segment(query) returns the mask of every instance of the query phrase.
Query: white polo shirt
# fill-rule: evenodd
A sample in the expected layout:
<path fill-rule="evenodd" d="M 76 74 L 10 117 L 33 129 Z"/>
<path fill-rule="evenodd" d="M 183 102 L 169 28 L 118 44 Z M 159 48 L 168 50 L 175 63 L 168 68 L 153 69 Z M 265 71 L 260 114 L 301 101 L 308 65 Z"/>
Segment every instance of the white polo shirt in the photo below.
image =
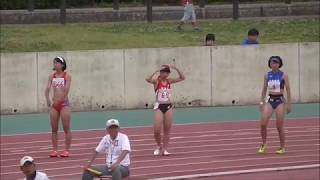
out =
<path fill-rule="evenodd" d="M 49 180 L 49 179 L 46 174 L 38 171 L 36 171 L 36 175 L 34 180 Z M 26 180 L 26 178 L 23 179 Z"/>
<path fill-rule="evenodd" d="M 118 135 L 114 141 L 110 138 L 110 135 L 108 135 L 104 136 L 96 148 L 96 151 L 99 153 L 106 153 L 106 163 L 108 167 L 112 167 L 110 166 L 115 163 L 119 157 L 121 155 L 122 151 L 126 150 L 130 152 L 131 151 L 129 139 L 128 139 L 127 135 L 123 134 L 119 132 Z M 125 166 L 129 166 L 130 164 L 129 152 L 125 157 L 120 163 L 120 165 Z"/>

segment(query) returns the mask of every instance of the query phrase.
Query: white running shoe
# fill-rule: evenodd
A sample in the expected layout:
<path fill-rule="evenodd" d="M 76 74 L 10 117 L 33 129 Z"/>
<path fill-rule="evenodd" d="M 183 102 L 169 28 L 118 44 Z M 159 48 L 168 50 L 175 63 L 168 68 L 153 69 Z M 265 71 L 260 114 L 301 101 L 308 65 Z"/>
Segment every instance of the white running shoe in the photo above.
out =
<path fill-rule="evenodd" d="M 166 150 L 163 151 L 163 156 L 168 156 L 172 154 L 170 153 Z"/>
<path fill-rule="evenodd" d="M 160 152 L 160 148 L 156 148 L 158 149 L 155 149 L 153 154 L 156 156 L 159 156 L 161 151 Z"/>

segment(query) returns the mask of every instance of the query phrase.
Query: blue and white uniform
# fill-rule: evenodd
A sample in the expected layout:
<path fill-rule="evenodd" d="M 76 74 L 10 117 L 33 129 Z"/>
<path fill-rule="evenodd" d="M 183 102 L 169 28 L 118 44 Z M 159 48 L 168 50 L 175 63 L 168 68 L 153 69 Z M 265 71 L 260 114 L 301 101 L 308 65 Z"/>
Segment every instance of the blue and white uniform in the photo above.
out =
<path fill-rule="evenodd" d="M 268 96 L 266 101 L 270 103 L 273 109 L 276 109 L 278 106 L 279 105 L 285 102 L 285 100 L 283 95 L 280 91 L 284 89 L 285 82 L 284 78 L 284 74 L 281 70 L 274 72 L 273 71 L 269 71 L 267 74 L 267 85 L 269 93 L 269 96 Z M 273 95 L 276 94 L 278 95 Z M 280 93 L 282 94 L 279 94 Z"/>

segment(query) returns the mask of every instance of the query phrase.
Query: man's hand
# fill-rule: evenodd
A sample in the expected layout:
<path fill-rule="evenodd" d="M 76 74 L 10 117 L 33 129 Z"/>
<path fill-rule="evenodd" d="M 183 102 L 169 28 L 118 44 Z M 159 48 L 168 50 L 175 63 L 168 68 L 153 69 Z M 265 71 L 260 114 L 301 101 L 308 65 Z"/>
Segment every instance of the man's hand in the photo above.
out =
<path fill-rule="evenodd" d="M 114 163 L 111 167 L 112 172 L 116 170 L 118 168 L 119 164 L 120 163 Z"/>
<path fill-rule="evenodd" d="M 86 165 L 82 166 L 84 170 L 86 170 L 91 167 L 91 162 L 92 161 L 88 160 Z"/>
<path fill-rule="evenodd" d="M 89 167 L 90 169 L 91 165 L 85 165 L 83 166 L 82 167 L 85 172 Z"/>

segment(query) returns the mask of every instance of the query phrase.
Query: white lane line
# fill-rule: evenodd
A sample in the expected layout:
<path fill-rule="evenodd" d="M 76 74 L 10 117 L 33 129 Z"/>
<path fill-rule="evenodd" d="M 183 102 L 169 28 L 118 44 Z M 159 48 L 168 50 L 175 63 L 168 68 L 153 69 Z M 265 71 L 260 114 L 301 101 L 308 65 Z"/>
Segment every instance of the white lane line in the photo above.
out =
<path fill-rule="evenodd" d="M 252 151 L 253 148 L 257 148 L 255 147 L 248 147 L 244 148 L 239 148 L 235 149 L 235 148 L 224 149 L 206 150 L 200 150 L 186 151 L 174 153 L 177 155 L 181 155 L 185 154 L 186 155 L 194 153 L 200 154 L 203 153 L 212 153 L 219 152 L 224 151 L 222 152 L 231 151 L 236 151 L 239 153 L 240 150 L 247 150 L 248 152 L 252 152 L 249 154 L 251 154 L 256 151 Z M 289 149 L 297 147 L 304 147 L 307 145 L 293 145 L 289 146 L 285 146 Z M 85 156 L 93 154 L 91 153 L 81 153 L 77 154 L 72 154 L 75 156 Z M 35 159 L 48 159 L 48 156 L 37 156 L 39 157 L 34 156 Z M 315 148 L 320 148 L 320 144 L 309 144 L 308 147 L 313 148 L 314 146 L 318 146 Z M 12 161 L 16 162 L 17 160 L 15 157 L 14 159 L 10 159 L 2 160 L 0 161 L 7 161 L 5 162 Z M 144 157 L 147 155 L 140 155 L 134 156 L 134 155 L 130 158 Z M 288 153 L 290 153 L 303 151 L 305 150 L 297 150 L 293 151 L 289 151 Z M 279 146 L 267 146 L 270 148 L 276 148 Z M 97 159 L 104 160 L 106 159 L 104 158 L 97 158 Z M 151 150 L 150 152 L 150 157 L 151 155 Z M 57 162 L 58 163 L 62 161 Z M 86 158 L 85 161 L 87 160 Z M 318 149 L 314 149 L 316 150 Z M 221 156 L 223 156 L 222 154 Z"/>
<path fill-rule="evenodd" d="M 220 124 L 239 123 L 243 123 L 254 122 L 258 122 L 260 121 L 256 119 L 254 120 L 244 120 L 236 121 L 232 120 L 220 122 L 206 122 L 192 123 L 178 124 L 174 124 L 174 126 L 182 126 L 199 125 L 204 125 L 209 124 L 207 125 L 216 124 Z M 20 133 L 14 134 L 0 135 L 4 137 L 17 136 L 33 135 L 44 134 L 49 134 L 52 132 L 38 132 L 36 133 Z M 293 120 L 299 121 L 318 120 L 319 120 L 320 117 L 315 116 L 311 116 L 312 117 L 289 118 L 286 118 L 286 120 L 295 121 Z M 104 128 L 97 128 L 95 129 L 91 129 L 77 130 L 73 130 L 73 132 L 78 132 L 97 131 L 105 131 Z M 125 127 L 122 129 L 129 129 L 144 128 L 148 128 L 152 127 L 152 125 L 148 125 L 146 126 L 139 126 Z M 58 132 L 62 132 L 64 131 L 60 131 Z M 275 119 L 270 119 L 273 120 Z"/>
<path fill-rule="evenodd" d="M 234 135 L 234 133 L 246 131 L 249 134 L 247 135 L 251 134 L 247 131 L 253 131 L 253 133 L 257 133 L 258 130 L 259 132 L 259 128 L 254 128 L 256 129 L 246 129 L 226 130 L 221 130 L 217 131 L 213 130 L 207 131 L 201 131 L 185 133 L 177 133 L 173 132 L 172 131 L 171 136 L 191 135 L 199 136 L 207 134 L 211 134 L 217 136 L 227 136 Z M 26 144 L 31 144 L 36 143 L 34 144 L 43 143 L 49 143 L 51 142 L 48 138 L 48 140 L 35 141 L 23 142 L 16 142 L 4 143 L 2 139 L 2 146 L 11 145 L 15 145 L 15 144 L 19 145 Z M 142 141 L 145 139 L 135 139 L 133 138 L 139 136 L 144 137 L 152 137 L 153 135 L 154 134 L 149 134 L 133 135 L 127 134 L 130 138 L 131 139 L 135 141 Z M 73 141 L 94 140 L 102 139 L 101 138 L 101 136 L 95 136 L 97 137 L 85 138 L 74 138 Z M 269 133 L 275 134 L 277 132 L 275 128 L 269 128 Z M 310 132 L 309 130 L 305 131 L 301 130 L 296 131 L 298 130 L 293 131 L 291 130 L 290 133 Z M 299 129 L 303 127 L 290 127 L 292 128 L 286 127 L 287 131 L 288 129 Z M 314 131 L 319 133 L 320 129 L 320 126 L 319 129 Z M 214 134 L 216 133 L 223 133 L 221 134 Z M 225 133 L 227 132 L 230 132 L 230 134 Z M 315 126 L 311 126 L 309 127 L 313 127 Z"/>
<path fill-rule="evenodd" d="M 186 137 L 181 136 L 179 137 L 172 137 L 169 139 L 182 139 Z"/>
<path fill-rule="evenodd" d="M 244 145 L 257 144 L 257 142 L 248 142 L 242 143 L 242 142 L 240 143 L 233 143 L 215 144 L 197 145 L 186 146 L 178 147 L 174 147 L 175 142 L 170 145 L 174 148 L 170 148 L 173 149 L 180 149 L 189 148 L 206 147 L 214 147 L 219 146 L 217 147 L 226 146 L 233 146 Z M 294 142 L 298 142 L 315 141 L 319 141 L 318 137 L 317 139 L 309 139 L 295 140 L 291 140 L 290 143 Z M 73 149 L 72 147 L 71 151 L 80 150 L 89 150 L 95 148 L 93 147 L 87 147 L 85 148 L 79 148 Z M 21 153 L 1 153 L 3 159 L 3 156 L 17 155 L 21 155 Z M 31 151 L 27 152 L 30 154 L 37 153 L 47 153 L 47 151 L 46 151 L 40 150 L 42 151 Z M 147 150 L 152 150 L 150 149 L 140 149 L 138 150 L 132 150 L 132 152 L 137 152 Z M 279 141 L 275 140 L 273 141 L 268 141 L 268 143 L 275 143 Z M 147 144 L 147 145 L 154 146 L 154 143 L 149 143 L 151 144 Z"/>
<path fill-rule="evenodd" d="M 235 159 L 229 160 L 217 160 L 207 161 L 188 163 L 172 163 L 164 165 L 160 165 L 143 167 L 139 167 L 131 168 L 132 170 L 145 169 L 154 168 L 158 168 L 160 169 L 166 167 L 174 167 L 187 166 L 191 166 L 203 164 L 223 163 L 233 162 L 246 161 L 258 161 L 274 159 L 276 160 L 279 159 L 284 160 L 282 159 L 299 158 L 315 157 L 316 158 L 320 156 L 312 155 L 303 155 L 301 156 L 282 156 L 270 157 L 268 156 L 256 158 L 247 158 L 239 159 L 233 160 Z M 78 165 L 76 166 L 70 166 L 66 167 L 52 168 L 44 169 L 45 171 L 60 170 L 65 169 L 69 169 L 76 168 L 76 167 L 80 168 L 80 166 Z M 18 172 L 16 171 L 12 171 L 10 172 L 0 173 L 4 175 L 10 174 L 14 174 Z M 103 164 L 98 164 L 101 165 Z"/>
<path fill-rule="evenodd" d="M 271 165 L 276 166 L 286 164 L 286 165 L 293 164 L 301 163 L 301 164 L 305 163 L 309 163 L 310 166 L 310 161 L 293 161 L 295 162 L 278 163 L 262 164 L 246 165 L 236 166 L 232 166 L 226 167 L 230 169 L 243 168 L 247 168 L 249 169 L 253 167 L 262 166 L 269 166 Z M 145 174 L 134 174 L 129 176 L 133 178 L 135 177 L 138 178 L 149 176 L 161 175 L 161 172 L 157 173 Z M 80 175 L 83 173 L 69 173 L 71 174 L 56 175 L 48 176 L 51 177 L 60 177 L 73 176 Z M 180 171 L 166 171 L 166 173 L 186 173 L 186 171 L 184 170 Z M 209 169 L 198 168 L 198 169 L 195 168 L 191 171 L 193 172 L 204 171 Z M 217 171 L 221 169 L 225 170 L 227 168 L 225 167 L 222 167 L 218 168 L 214 168 L 210 170 Z M 311 161 L 311 163 L 317 163 L 319 162 L 315 162 Z M 190 171 L 187 172 L 191 173 Z"/>
<path fill-rule="evenodd" d="M 10 150 L 11 153 L 16 153 L 25 152 L 25 150 Z M 15 149 L 16 149 L 16 148 L 15 147 Z"/>
<path fill-rule="evenodd" d="M 194 143 L 209 142 L 231 141 L 238 140 L 249 140 L 260 139 L 259 134 L 255 134 L 255 135 L 256 136 L 243 138 L 239 137 L 234 138 L 218 139 L 217 140 L 215 136 L 208 135 L 191 137 L 172 137 L 171 140 L 180 139 L 182 140 L 176 142 L 172 140 L 172 144 Z M 289 138 L 304 137 L 313 137 L 317 135 L 313 134 L 304 134 L 306 133 L 311 133 L 309 132 L 305 132 L 305 133 L 301 135 L 287 135 L 287 141 Z M 51 148 L 50 144 L 46 145 L 32 146 L 29 146 L 23 149 L 31 149 L 38 148 L 41 150 L 49 149 Z M 84 143 L 76 143 L 72 144 L 73 147 L 82 146 L 96 146 L 98 142 L 98 139 L 96 142 Z M 148 145 L 153 145 L 149 143 L 145 144 L 135 144 L 136 140 L 130 140 L 131 144 L 135 147 L 143 146 Z M 17 149 L 16 147 L 8 148 L 3 148 L 2 146 L 1 151 L 2 153 L 6 153 L 4 151 L 8 150 Z M 138 142 L 154 141 L 154 139 L 152 138 L 146 138 L 148 139 L 139 140 Z M 270 132 L 268 137 L 270 139 L 274 138 L 278 138 L 277 133 L 274 135 L 270 135 L 271 134 Z M 204 138 L 209 137 L 215 138 L 213 139 L 207 140 L 209 139 L 204 140 L 200 140 L 198 137 Z M 196 141 L 190 140 L 193 138 L 197 139 Z M 63 146 L 63 144 L 59 144 L 59 146 Z"/>
<path fill-rule="evenodd" d="M 173 167 L 182 166 L 192 166 L 201 164 L 205 164 L 222 163 L 234 162 L 245 161 L 258 161 L 274 159 L 279 159 L 283 160 L 284 159 L 294 158 L 298 158 L 315 157 L 316 158 L 320 156 L 312 155 L 303 155 L 301 156 L 284 156 L 278 157 L 280 156 L 275 157 L 271 157 L 253 158 L 249 158 L 239 159 L 233 160 L 235 159 L 229 160 L 220 160 L 206 161 L 190 163 L 186 163 L 170 164 L 154 166 L 142 167 L 140 167 L 132 168 L 136 170 L 139 169 L 158 168 L 161 168 L 175 166 Z"/>
<path fill-rule="evenodd" d="M 188 136 L 184 137 L 178 136 L 180 137 L 173 137 L 170 139 L 182 139 L 187 137 L 187 138 L 206 137 L 213 137 L 211 136 L 218 138 L 218 137 L 233 136 L 240 136 L 236 134 L 220 134 L 222 135 L 213 134 L 205 132 L 201 132 L 201 135 L 199 135 L 189 136 L 194 134 L 190 133 Z M 320 131 L 318 130 L 316 131 L 290 131 L 290 133 L 302 133 L 301 137 L 302 136 L 316 136 L 318 137 L 316 133 L 318 133 L 319 135 Z M 96 142 L 90 143 L 87 144 L 95 144 L 102 138 L 100 137 L 95 137 L 93 138 L 73 139 L 73 142 L 78 140 L 81 141 L 90 141 L 90 142 L 94 141 Z M 138 139 L 131 139 L 131 137 L 129 134 L 130 140 L 132 142 L 144 142 L 148 140 L 155 140 L 152 138 Z M 251 135 L 258 136 L 259 136 L 259 134 L 256 129 L 255 131 L 257 131 L 253 133 L 241 134 L 241 136 Z M 18 144 L 19 146 L 22 144 L 30 144 L 30 142 L 26 142 L 28 143 L 10 143 L 10 144 L 11 145 Z M 269 134 L 274 135 L 276 135 L 274 136 L 268 136 L 271 137 L 275 137 L 278 133 L 279 132 L 269 132 Z M 36 146 L 28 145 L 28 148 L 38 147 L 42 147 L 43 145 Z M 1 150 L 7 150 L 11 148 L 4 148 L 4 144 L 2 144 L 2 146 Z M 50 146 L 50 142 L 49 140 L 47 141 L 40 141 L 43 142 L 48 143 Z M 41 143 L 36 141 L 32 143 L 34 143 L 39 144 L 37 143 Z M 147 136 L 152 137 L 151 133 L 150 135 L 144 135 Z M 307 135 L 304 133 L 313 133 Z M 174 133 L 170 136 L 174 136 L 175 135 Z M 76 144 L 83 144 L 81 143 L 73 143 Z M 203 134 L 203 133 L 207 133 L 208 134 Z M 211 131 L 209 132 L 213 132 L 215 131 Z M 6 145 L 10 145 L 8 144 L 6 144 Z"/>
<path fill-rule="evenodd" d="M 183 160 L 190 159 L 209 158 L 216 158 L 223 157 L 227 156 L 224 154 L 221 154 L 219 155 L 209 155 L 202 156 L 182 157 L 175 157 L 175 156 L 160 158 L 162 159 L 157 159 L 145 160 L 135 161 L 132 163 L 130 164 L 145 163 L 151 162 L 170 161 Z M 51 161 L 47 161 L 37 162 L 37 165 L 43 165 L 56 164 L 74 162 L 84 162 L 88 160 L 88 158 L 83 158 L 85 159 L 67 160 L 57 161 L 53 162 Z M 238 153 L 240 152 L 236 153 L 230 154 L 227 155 L 228 157 L 233 156 L 238 157 L 242 156 L 257 155 L 255 152 L 245 153 Z M 289 151 L 290 154 L 295 153 L 312 153 L 316 151 L 316 149 L 311 149 L 313 150 L 297 150 Z M 6 168 L 17 167 L 17 165 L 15 164 L 13 165 L 1 166 L 2 168 Z M 96 158 L 96 161 L 101 160 L 105 160 L 105 158 L 101 157 L 100 158 Z M 181 153 L 177 153 L 180 155 L 189 153 L 187 150 L 186 152 Z M 196 153 L 201 154 L 201 151 L 196 151 Z M 314 146 L 310 146 L 308 147 L 312 147 Z M 134 155 L 133 157 L 130 159 L 133 159 Z M 15 161 L 17 160 L 15 159 L 14 159 Z"/>
<path fill-rule="evenodd" d="M 312 128 L 308 128 L 305 130 L 312 131 L 319 131 L 319 127 L 316 127 Z"/>
<path fill-rule="evenodd" d="M 48 150 L 53 148 L 46 146 L 45 146 L 40 146 L 39 149 L 42 150 Z M 33 148 L 35 147 L 28 147 L 28 149 Z M 77 145 L 73 145 L 71 146 L 75 146 Z M 8 149 L 3 149 L 6 150 Z"/>
<path fill-rule="evenodd" d="M 177 176 L 170 177 L 158 178 L 150 179 L 153 180 L 173 180 L 188 179 L 197 178 L 212 177 L 219 176 L 232 175 L 236 175 L 252 173 L 270 172 L 277 171 L 298 170 L 302 169 L 319 168 L 320 166 L 320 164 L 312 164 L 310 165 L 291 166 L 278 167 L 274 168 L 259 168 L 255 169 L 241 170 L 229 171 L 212 173 L 200 174 L 191 175 Z"/>

